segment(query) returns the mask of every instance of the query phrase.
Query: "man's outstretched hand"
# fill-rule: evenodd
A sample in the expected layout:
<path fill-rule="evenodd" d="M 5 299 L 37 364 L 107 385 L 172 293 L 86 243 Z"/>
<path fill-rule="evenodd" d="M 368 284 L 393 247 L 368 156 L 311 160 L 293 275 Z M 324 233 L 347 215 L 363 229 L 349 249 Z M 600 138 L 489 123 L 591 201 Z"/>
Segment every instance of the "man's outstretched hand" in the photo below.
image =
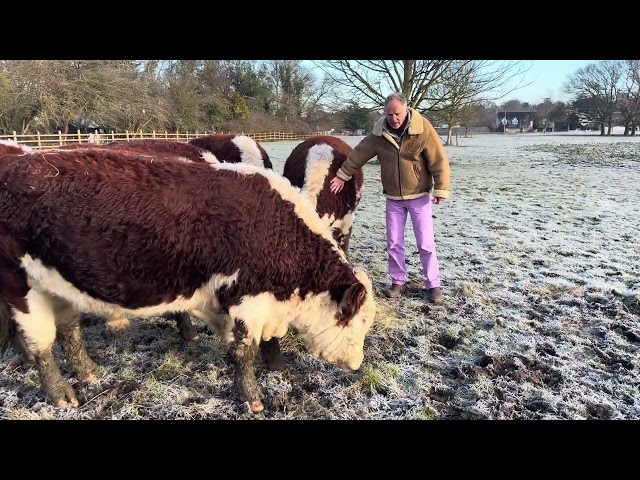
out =
<path fill-rule="evenodd" d="M 341 191 L 344 185 L 345 181 L 336 176 L 331 180 L 330 185 L 330 189 L 334 194 L 337 193 Z"/>

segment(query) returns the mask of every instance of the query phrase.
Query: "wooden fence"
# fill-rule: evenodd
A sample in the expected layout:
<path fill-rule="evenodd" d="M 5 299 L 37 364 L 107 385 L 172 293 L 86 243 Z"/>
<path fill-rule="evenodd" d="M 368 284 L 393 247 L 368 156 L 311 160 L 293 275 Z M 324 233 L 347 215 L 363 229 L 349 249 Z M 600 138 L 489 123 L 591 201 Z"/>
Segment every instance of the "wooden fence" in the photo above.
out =
<path fill-rule="evenodd" d="M 156 132 L 131 132 L 127 131 L 123 133 L 85 134 L 78 133 L 74 134 L 64 134 L 60 132 L 56 134 L 45 134 L 37 133 L 33 135 L 18 134 L 14 131 L 12 135 L 0 135 L 0 139 L 13 140 L 19 144 L 28 146 L 34 149 L 49 148 L 54 148 L 61 145 L 82 143 L 93 144 L 102 144 L 121 141 L 128 141 L 142 139 L 155 139 L 176 141 L 185 143 L 194 138 L 205 136 L 214 132 Z M 239 133 L 250 137 L 260 143 L 267 142 L 294 140 L 302 140 L 317 135 L 330 135 L 330 132 L 317 132 L 309 134 L 299 134 L 288 132 Z"/>

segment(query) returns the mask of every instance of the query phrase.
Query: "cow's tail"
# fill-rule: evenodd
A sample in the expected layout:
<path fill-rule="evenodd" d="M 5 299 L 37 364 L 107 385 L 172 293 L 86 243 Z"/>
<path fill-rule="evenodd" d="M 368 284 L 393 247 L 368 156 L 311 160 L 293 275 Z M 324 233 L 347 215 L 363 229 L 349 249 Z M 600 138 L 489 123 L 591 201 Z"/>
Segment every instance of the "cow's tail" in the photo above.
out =
<path fill-rule="evenodd" d="M 16 325 L 14 320 L 12 317 L 11 309 L 7 303 L 0 298 L 0 354 L 4 353 L 7 348 L 15 342 L 16 334 Z"/>

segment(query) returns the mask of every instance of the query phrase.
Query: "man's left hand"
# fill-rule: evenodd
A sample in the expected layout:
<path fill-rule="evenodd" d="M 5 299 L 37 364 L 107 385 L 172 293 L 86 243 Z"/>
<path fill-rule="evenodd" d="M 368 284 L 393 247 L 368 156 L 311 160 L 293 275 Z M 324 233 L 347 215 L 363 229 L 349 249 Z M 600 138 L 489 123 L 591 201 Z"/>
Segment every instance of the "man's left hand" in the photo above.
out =
<path fill-rule="evenodd" d="M 442 197 L 433 197 L 433 198 L 432 202 L 437 205 L 441 204 L 444 200 L 444 198 Z"/>

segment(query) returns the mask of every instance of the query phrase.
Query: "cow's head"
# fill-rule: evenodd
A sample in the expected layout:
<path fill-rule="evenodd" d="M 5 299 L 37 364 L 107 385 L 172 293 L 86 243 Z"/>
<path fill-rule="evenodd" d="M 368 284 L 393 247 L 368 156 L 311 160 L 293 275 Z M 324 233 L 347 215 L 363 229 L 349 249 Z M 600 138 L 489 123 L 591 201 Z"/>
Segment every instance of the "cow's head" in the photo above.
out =
<path fill-rule="evenodd" d="M 357 370 L 361 366 L 364 356 L 364 344 L 365 336 L 372 326 L 376 311 L 371 282 L 367 275 L 361 270 L 355 267 L 354 272 L 357 279 L 355 283 L 338 287 L 341 292 L 341 298 L 337 303 L 329 293 L 317 296 L 295 323 L 295 327 L 312 354 L 328 362 L 345 369 Z"/>

